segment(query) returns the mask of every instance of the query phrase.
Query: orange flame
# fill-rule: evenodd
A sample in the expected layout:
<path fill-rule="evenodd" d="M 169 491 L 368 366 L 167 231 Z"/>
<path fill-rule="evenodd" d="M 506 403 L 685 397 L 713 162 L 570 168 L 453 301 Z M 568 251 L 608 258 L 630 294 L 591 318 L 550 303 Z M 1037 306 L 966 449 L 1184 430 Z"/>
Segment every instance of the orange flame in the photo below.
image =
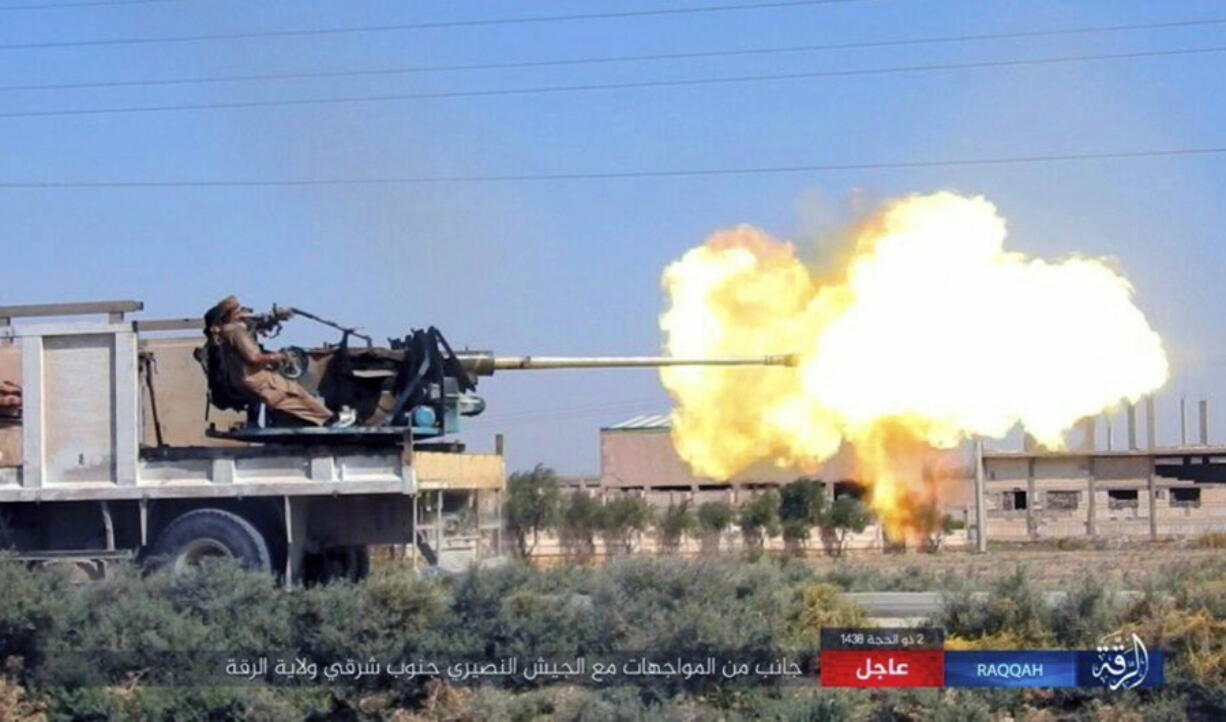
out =
<path fill-rule="evenodd" d="M 870 502 L 893 535 L 916 533 L 920 508 L 936 503 L 940 484 L 917 471 L 931 449 L 950 449 L 974 435 L 1001 438 L 1018 424 L 1047 447 L 1062 447 L 1064 432 L 1078 420 L 1126 399 L 1134 401 L 1164 384 L 1169 370 L 1161 341 L 1133 302 L 1131 284 L 1104 260 L 1076 256 L 1053 263 L 1004 250 L 1005 222 L 988 200 L 943 192 L 892 200 L 855 229 L 851 255 L 836 273 L 820 278 L 797 258 L 793 246 L 749 225 L 717 232 L 667 267 L 662 278 L 671 302 L 661 318 L 668 353 L 679 356 L 798 353 L 799 369 L 665 368 L 660 375 L 675 401 L 673 436 L 678 453 L 701 475 L 724 480 L 760 460 L 811 472 L 848 442 L 856 456 L 859 480 L 870 488 Z"/>

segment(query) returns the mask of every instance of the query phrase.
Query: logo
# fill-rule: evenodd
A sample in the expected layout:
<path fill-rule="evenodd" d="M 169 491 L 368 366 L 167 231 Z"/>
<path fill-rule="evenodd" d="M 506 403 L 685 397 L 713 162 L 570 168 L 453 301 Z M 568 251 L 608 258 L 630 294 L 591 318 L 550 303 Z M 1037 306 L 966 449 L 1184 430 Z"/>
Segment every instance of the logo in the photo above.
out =
<path fill-rule="evenodd" d="M 1148 650 L 1139 637 L 1134 633 L 1127 639 L 1120 631 L 1101 638 L 1095 651 L 1096 657 L 1091 669 L 1092 677 L 1111 690 L 1130 689 L 1140 686 L 1149 674 L 1150 662 Z"/>

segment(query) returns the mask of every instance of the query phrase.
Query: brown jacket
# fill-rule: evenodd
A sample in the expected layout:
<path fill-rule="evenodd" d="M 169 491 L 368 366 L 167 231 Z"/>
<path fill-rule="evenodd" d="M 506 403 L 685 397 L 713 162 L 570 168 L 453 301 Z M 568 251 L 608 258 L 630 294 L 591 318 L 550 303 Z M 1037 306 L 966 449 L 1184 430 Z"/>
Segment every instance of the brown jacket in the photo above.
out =
<path fill-rule="evenodd" d="M 264 353 L 245 324 L 240 321 L 223 325 L 219 331 L 219 339 L 228 376 L 234 386 L 244 388 L 274 409 L 293 415 L 315 424 L 322 425 L 331 417 L 331 412 L 304 388 L 297 383 L 268 368 L 262 361 Z"/>

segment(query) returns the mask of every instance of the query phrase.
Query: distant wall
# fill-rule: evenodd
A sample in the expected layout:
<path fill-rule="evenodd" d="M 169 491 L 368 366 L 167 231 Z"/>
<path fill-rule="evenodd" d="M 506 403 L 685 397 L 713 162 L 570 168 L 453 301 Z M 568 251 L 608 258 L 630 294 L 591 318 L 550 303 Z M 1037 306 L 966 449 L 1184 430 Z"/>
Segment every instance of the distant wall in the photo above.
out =
<path fill-rule="evenodd" d="M 647 556 L 660 555 L 693 556 L 724 554 L 742 554 L 748 549 L 740 529 L 731 528 L 718 536 L 718 540 L 700 535 L 688 535 L 676 549 L 667 548 L 653 531 L 634 536 L 629 550 L 617 548 L 597 534 L 595 538 L 595 549 L 591 556 L 599 558 L 629 554 Z M 818 529 L 814 529 L 808 542 L 801 547 L 790 549 L 781 536 L 764 539 L 763 550 L 777 554 L 788 551 L 806 556 L 830 555 L 834 550 L 834 539 L 828 537 L 823 539 Z M 560 561 L 575 556 L 556 534 L 543 534 L 531 552 L 531 559 L 542 562 Z M 884 547 L 881 526 L 873 524 L 866 528 L 864 532 L 848 535 L 846 547 L 848 551 L 880 550 Z M 941 549 L 967 548 L 970 544 L 966 530 L 958 530 L 942 537 Z"/>
<path fill-rule="evenodd" d="M 715 480 L 695 475 L 690 467 L 677 453 L 668 428 L 603 429 L 600 438 L 601 460 L 600 488 L 610 490 L 642 490 L 648 502 L 661 507 L 687 501 L 693 505 L 711 501 L 738 503 L 748 493 L 763 486 L 779 486 L 805 476 L 817 478 L 829 483 L 855 479 L 855 461 L 847 447 L 815 469 L 782 468 L 768 463 L 757 464 L 726 480 Z M 941 504 L 945 510 L 959 518 L 974 504 L 973 482 L 966 468 L 962 450 L 933 454 L 931 461 L 948 470 L 940 484 Z"/>
<path fill-rule="evenodd" d="M 990 458 L 985 460 L 985 494 L 988 539 L 1017 540 L 1079 536 L 1147 536 L 1151 534 L 1149 488 L 1150 456 L 1096 457 L 1093 467 L 1093 491 L 1091 495 L 1090 462 L 1086 457 Z M 1154 521 L 1152 532 L 1158 536 L 1189 536 L 1226 530 L 1226 484 L 1198 483 L 1155 476 Z"/>

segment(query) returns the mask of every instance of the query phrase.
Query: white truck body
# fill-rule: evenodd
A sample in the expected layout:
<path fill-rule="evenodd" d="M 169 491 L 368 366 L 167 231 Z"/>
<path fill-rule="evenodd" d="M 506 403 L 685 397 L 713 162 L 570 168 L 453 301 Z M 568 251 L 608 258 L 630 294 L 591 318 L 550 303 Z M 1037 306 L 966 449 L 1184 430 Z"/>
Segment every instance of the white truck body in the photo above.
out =
<path fill-rule="evenodd" d="M 142 391 L 141 324 L 111 310 L 105 322 L 18 323 L 0 311 L 0 345 L 19 357 L 21 386 L 20 464 L 0 467 L 0 544 L 26 559 L 66 559 L 104 563 L 108 558 L 142 558 L 158 546 L 159 534 L 188 512 L 204 510 L 215 517 L 239 517 L 262 537 L 271 568 L 291 583 L 300 580 L 305 556 L 343 550 L 352 564 L 355 550 L 370 544 L 422 544 L 415 527 L 418 486 L 410 444 L 390 442 L 376 445 L 248 445 L 152 446 L 142 443 L 147 428 Z M 5 310 L 45 308 L 56 313 L 98 313 L 98 303 L 72 306 L 14 307 Z M 204 425 L 204 406 L 200 403 L 200 425 Z"/>

